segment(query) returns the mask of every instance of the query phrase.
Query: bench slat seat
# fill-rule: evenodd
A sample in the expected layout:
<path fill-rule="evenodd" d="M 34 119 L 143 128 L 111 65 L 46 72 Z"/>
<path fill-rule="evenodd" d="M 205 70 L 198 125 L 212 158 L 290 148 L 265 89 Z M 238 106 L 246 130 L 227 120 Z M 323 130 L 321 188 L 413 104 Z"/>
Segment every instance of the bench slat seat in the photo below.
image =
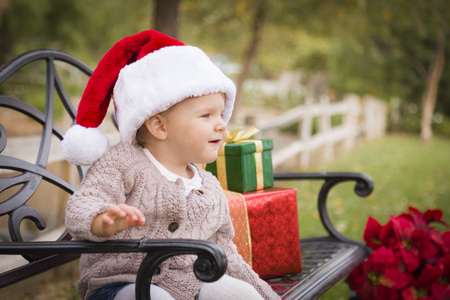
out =
<path fill-rule="evenodd" d="M 367 257 L 367 252 L 359 246 L 335 241 L 327 237 L 319 238 L 301 239 L 301 246 L 302 264 L 303 268 L 302 272 L 295 274 L 290 274 L 282 277 L 265 280 L 282 296 L 282 299 L 317 299 L 327 290 L 333 286 L 340 280 L 345 277 L 355 268 L 365 261 Z"/>

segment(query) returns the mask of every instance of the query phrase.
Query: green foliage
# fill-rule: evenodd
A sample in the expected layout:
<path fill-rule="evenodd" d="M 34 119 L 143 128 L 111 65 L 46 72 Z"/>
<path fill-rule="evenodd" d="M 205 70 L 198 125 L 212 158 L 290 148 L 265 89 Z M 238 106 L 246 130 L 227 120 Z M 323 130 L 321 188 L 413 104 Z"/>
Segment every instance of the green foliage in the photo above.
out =
<path fill-rule="evenodd" d="M 142 30 L 150 28 L 153 1 L 145 0 L 137 0 L 125 3 L 117 0 L 101 0 L 97 1 L 81 0 L 77 1 L 67 0 L 43 0 L 37 1 L 13 0 L 10 5 L 4 17 L 4 24 L 0 24 L 0 32 L 9 38 L 9 42 L 12 46 L 8 57 L 10 58 L 23 52 L 40 48 L 50 48 L 65 51 L 78 57 L 88 63 L 97 63 L 108 49 L 117 41 L 125 36 L 134 34 Z"/>
<path fill-rule="evenodd" d="M 29 50 L 39 48 L 46 48 L 51 47 L 57 49 L 63 46 L 67 48 L 76 46 L 76 43 L 80 36 L 81 32 L 77 32 L 76 28 L 80 27 L 83 23 L 81 7 L 79 1 L 61 0 L 48 0 L 38 1 L 16 0 L 11 2 L 9 7 L 4 16 L 4 23 L 2 26 L 2 33 L 8 36 L 13 47 L 13 55 Z"/>
<path fill-rule="evenodd" d="M 197 45 L 209 52 L 216 52 L 226 55 L 236 61 L 240 61 L 246 46 L 245 40 L 249 39 L 249 33 L 250 21 L 253 10 L 252 4 L 256 1 L 249 0 L 245 1 L 232 0 L 228 1 L 205 1 L 183 0 L 180 5 L 182 18 L 181 21 L 187 26 L 180 26 L 180 39 L 189 44 Z"/>
<path fill-rule="evenodd" d="M 42 112 L 44 112 L 45 108 L 46 83 L 45 80 L 45 65 L 42 63 L 26 66 L 17 72 L 7 81 L 2 86 L 3 90 L 2 92 L 15 98 L 20 99 L 32 105 Z M 56 102 L 55 110 L 58 112 L 62 112 L 62 105 Z M 23 82 L 27 82 L 27 84 L 23 86 Z"/>
<path fill-rule="evenodd" d="M 346 1 L 321 3 L 316 1 L 266 1 L 266 15 L 261 43 L 253 72 L 254 77 L 275 78 L 280 70 L 300 70 L 305 79 L 319 71 L 326 71 L 329 85 L 340 94 L 349 93 L 370 94 L 386 100 L 395 97 L 419 104 L 425 87 L 425 78 L 435 50 L 437 32 L 441 27 L 449 28 L 450 22 L 448 17 L 450 9 L 443 0 L 420 0 L 412 5 L 407 1 L 402 0 L 390 1 L 386 0 L 376 1 Z M 183 19 L 188 23 L 194 22 L 195 26 L 187 26 L 183 28 L 183 35 L 202 45 L 208 45 L 210 50 L 227 54 L 232 61 L 242 62 L 244 48 L 248 43 L 252 8 L 257 0 L 246 1 L 187 1 L 183 2 Z M 440 86 L 437 105 L 437 110 L 450 116 L 450 90 L 450 68 L 446 68 Z M 446 51 L 450 55 L 450 46 Z"/>
<path fill-rule="evenodd" d="M 265 1 L 265 14 L 260 44 L 252 71 L 251 77 L 276 79 L 282 70 L 299 70 L 304 81 L 318 72 L 326 73 L 329 86 L 339 94 L 350 92 L 362 95 L 371 94 L 387 100 L 397 97 L 408 103 L 413 102 L 419 105 L 424 91 L 425 79 L 436 45 L 437 31 L 441 28 L 450 28 L 450 6 L 443 0 L 418 0 L 412 4 L 405 0 L 356 1 L 352 0 L 323 2 L 310 0 L 297 1 Z M 13 0 L 0 27 L 0 42 L 7 38 L 12 46 L 8 58 L 28 50 L 39 48 L 50 48 L 62 50 L 72 54 L 94 67 L 109 48 L 119 39 L 151 27 L 154 0 L 137 0 L 125 3 L 118 0 L 79 1 L 61 0 L 43 0 L 37 1 Z M 242 63 L 250 38 L 253 16 L 259 0 L 231 0 L 227 1 L 193 0 L 182 0 L 180 4 L 179 38 L 186 43 L 199 46 L 210 54 L 223 54 L 232 62 Z M 450 116 L 450 68 L 445 67 L 439 89 L 436 110 L 446 116 Z M 447 58 L 450 53 L 450 47 L 446 47 Z"/>
<path fill-rule="evenodd" d="M 338 33 L 333 34 L 334 39 L 338 38 L 341 42 L 335 57 L 329 58 L 334 62 L 332 72 L 332 87 L 345 92 L 368 92 L 387 99 L 395 96 L 418 103 L 421 99 L 429 66 L 435 52 L 437 33 L 441 28 L 448 28 L 450 22 L 447 16 L 450 11 L 444 1 L 435 0 L 431 1 L 420 0 L 413 5 L 407 1 L 363 1 L 347 13 L 347 21 L 338 28 Z M 444 76 L 441 86 L 445 86 L 450 78 Z M 443 99 L 449 98 L 440 94 L 438 98 Z M 450 55 L 450 48 L 446 51 Z"/>
<path fill-rule="evenodd" d="M 447 116 L 445 116 L 438 114 L 436 115 L 435 116 L 434 121 L 432 125 L 435 134 L 437 135 L 448 136 L 446 137 L 450 136 L 450 118 Z M 438 117 L 438 118 L 435 117 L 439 116 Z"/>
<path fill-rule="evenodd" d="M 41 48 L 49 48 L 64 51 L 80 59 L 94 68 L 98 62 L 114 43 L 125 36 L 150 28 L 151 10 L 152 1 L 144 0 L 137 0 L 125 3 L 117 0 L 90 1 L 86 0 L 73 1 L 69 0 L 43 0 L 37 1 L 13 0 L 4 17 L 4 21 L 0 28 L 0 35 L 6 38 L 11 47 L 6 55 L 0 53 L 0 58 L 5 57 L 9 59 L 24 52 Z M 38 66 L 29 67 L 2 86 L 2 92 L 15 96 L 37 107 L 43 112 L 45 101 L 45 70 Z M 70 95 L 80 96 L 84 87 L 75 82 L 64 85 Z M 63 110 L 58 100 L 55 104 L 55 113 L 60 115 Z M 16 86 L 27 86 L 18 90 Z M 66 71 L 66 77 L 71 77 Z"/>

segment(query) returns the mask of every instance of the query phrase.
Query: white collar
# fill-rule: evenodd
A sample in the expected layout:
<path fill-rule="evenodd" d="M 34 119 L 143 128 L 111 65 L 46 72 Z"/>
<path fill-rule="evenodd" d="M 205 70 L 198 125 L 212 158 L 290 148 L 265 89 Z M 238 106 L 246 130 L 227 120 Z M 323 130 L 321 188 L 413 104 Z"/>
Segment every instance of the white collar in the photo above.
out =
<path fill-rule="evenodd" d="M 202 179 L 199 174 L 196 166 L 189 164 L 189 166 L 194 173 L 193 177 L 189 179 L 178 175 L 170 171 L 155 158 L 147 148 L 143 148 L 144 152 L 149 158 L 156 167 L 160 173 L 170 181 L 175 182 L 178 178 L 182 179 L 185 186 L 185 193 L 186 199 L 189 195 L 193 189 L 200 189 L 202 186 Z"/>

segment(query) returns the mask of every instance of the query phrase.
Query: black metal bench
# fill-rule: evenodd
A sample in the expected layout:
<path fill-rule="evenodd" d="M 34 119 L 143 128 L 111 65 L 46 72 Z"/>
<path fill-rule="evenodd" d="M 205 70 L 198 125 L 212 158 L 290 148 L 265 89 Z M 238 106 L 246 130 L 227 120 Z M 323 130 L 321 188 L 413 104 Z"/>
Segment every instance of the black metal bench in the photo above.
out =
<path fill-rule="evenodd" d="M 42 126 L 41 137 L 37 144 L 38 149 L 35 161 L 31 162 L 21 157 L 14 157 L 14 153 L 4 153 L 8 141 L 14 143 L 6 137 L 8 131 L 0 119 L 0 221 L 0 225 L 7 224 L 9 236 L 0 241 L 0 255 L 21 255 L 26 259 L 27 263 L 0 274 L 0 288 L 7 286 L 78 258 L 83 253 L 116 252 L 145 252 L 146 256 L 142 263 L 138 276 L 136 288 L 138 299 L 150 299 L 148 291 L 153 273 L 162 261 L 175 255 L 190 254 L 199 255 L 193 270 L 200 280 L 212 281 L 221 277 L 226 269 L 226 257 L 217 245 L 205 241 L 185 240 L 152 240 L 148 239 L 99 243 L 72 240 L 66 230 L 54 241 L 25 241 L 22 230 L 24 220 L 31 220 L 40 231 L 46 228 L 46 221 L 40 208 L 34 207 L 33 195 L 40 186 L 49 184 L 65 192 L 60 201 L 64 202 L 76 190 L 67 180 L 49 170 L 49 158 L 52 142 L 52 135 L 59 142 L 63 137 L 63 131 L 55 122 L 55 108 L 58 98 L 73 123 L 76 111 L 70 100 L 56 67 L 61 62 L 89 76 L 92 72 L 91 68 L 79 60 L 65 53 L 53 50 L 35 50 L 22 55 L 0 68 L 0 110 L 9 109 L 25 115 Z M 331 188 L 342 182 L 355 181 L 355 193 L 360 196 L 368 196 L 373 188 L 372 180 L 368 175 L 353 173 L 297 173 L 293 174 L 275 174 L 275 180 L 320 180 L 324 181 L 318 196 L 318 209 L 323 225 L 329 235 L 324 237 L 301 239 L 303 272 L 267 280 L 273 286 L 283 286 L 283 290 L 279 292 L 283 299 L 316 299 L 331 287 L 344 278 L 368 257 L 371 250 L 364 245 L 346 238 L 335 229 L 327 213 L 326 201 Z M 45 108 L 42 112 L 26 102 L 11 96 L 4 95 L 2 84 L 24 67 L 36 61 L 45 62 L 46 81 Z M 77 167 L 79 183 L 85 172 L 85 168 Z"/>

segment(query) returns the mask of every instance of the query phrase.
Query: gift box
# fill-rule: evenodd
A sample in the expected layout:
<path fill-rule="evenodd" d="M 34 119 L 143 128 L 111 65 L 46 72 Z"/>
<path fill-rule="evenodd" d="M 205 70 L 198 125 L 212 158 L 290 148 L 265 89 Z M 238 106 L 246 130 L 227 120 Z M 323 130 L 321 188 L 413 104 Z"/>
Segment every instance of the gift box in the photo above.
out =
<path fill-rule="evenodd" d="M 296 189 L 292 189 L 271 188 L 255 192 L 242 194 L 245 199 L 249 223 L 251 239 L 252 261 L 252 268 L 258 273 L 261 278 L 270 278 L 287 274 L 301 272 L 302 268 L 301 260 L 297 205 L 297 196 Z"/>
<path fill-rule="evenodd" d="M 247 209 L 245 200 L 242 194 L 224 190 L 225 194 L 227 198 L 229 206 L 231 218 L 235 232 L 235 237 L 234 235 L 233 241 L 237 247 L 238 252 L 249 265 L 252 266 L 252 251 L 250 231 L 248 217 Z"/>
<path fill-rule="evenodd" d="M 269 139 L 261 140 L 244 140 L 226 143 L 219 153 L 216 161 L 206 165 L 206 170 L 210 172 L 217 177 L 223 189 L 242 193 L 259 190 L 273 186 L 273 172 L 271 152 L 273 148 L 273 141 Z"/>

